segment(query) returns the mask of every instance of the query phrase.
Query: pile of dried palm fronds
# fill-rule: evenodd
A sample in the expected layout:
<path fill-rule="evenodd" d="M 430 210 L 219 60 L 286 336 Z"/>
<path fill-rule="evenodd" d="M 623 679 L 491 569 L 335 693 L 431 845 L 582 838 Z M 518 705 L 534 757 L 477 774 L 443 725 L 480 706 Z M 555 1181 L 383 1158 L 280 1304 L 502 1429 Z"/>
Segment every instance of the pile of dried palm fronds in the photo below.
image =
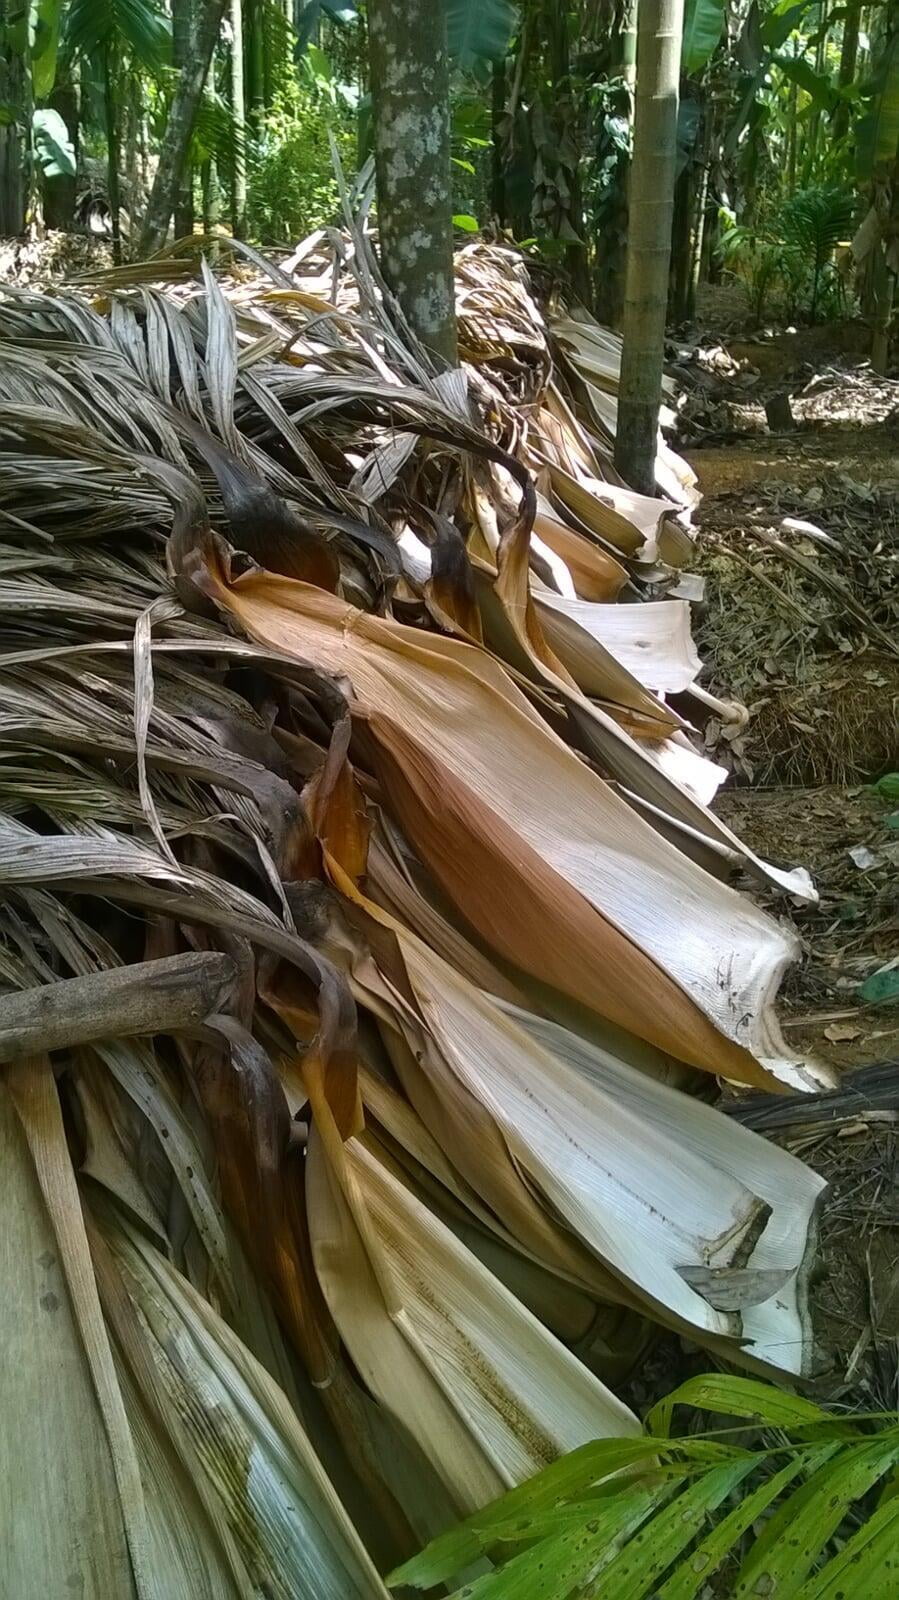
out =
<path fill-rule="evenodd" d="M 338 237 L 316 241 L 293 265 L 170 270 L 166 262 L 109 273 L 99 298 L 9 291 L 0 298 L 0 797 L 2 1124 L 7 1211 L 3 1289 L 5 1593 L 101 1596 L 379 1595 L 376 1567 L 587 1437 L 632 1431 L 636 1420 L 607 1387 L 639 1350 L 650 1318 L 734 1358 L 797 1374 L 809 1364 L 804 1283 L 820 1181 L 799 1162 L 706 1104 L 715 1075 L 768 1088 L 819 1084 L 819 1069 L 786 1050 L 772 1006 L 792 939 L 725 880 L 747 868 L 807 895 L 808 880 L 758 861 L 705 807 L 717 779 L 666 695 L 685 691 L 697 672 L 683 601 L 650 600 L 689 541 L 676 513 L 687 489 L 675 458 L 661 461 L 670 498 L 647 501 L 615 482 L 596 430 L 614 426 L 615 343 L 589 321 L 560 321 L 552 338 L 570 354 L 561 377 L 517 257 L 478 246 L 460 258 L 462 372 L 438 376 L 381 295 L 362 236 L 345 271 Z"/>

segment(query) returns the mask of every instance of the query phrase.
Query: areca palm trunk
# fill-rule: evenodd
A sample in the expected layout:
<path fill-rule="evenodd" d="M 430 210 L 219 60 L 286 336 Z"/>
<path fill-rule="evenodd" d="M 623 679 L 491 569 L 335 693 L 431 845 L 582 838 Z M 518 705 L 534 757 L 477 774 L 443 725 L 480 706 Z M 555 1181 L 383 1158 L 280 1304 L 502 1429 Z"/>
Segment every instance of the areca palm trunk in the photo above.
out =
<path fill-rule="evenodd" d="M 110 40 L 105 49 L 103 59 L 103 85 L 104 117 L 107 148 L 107 195 L 110 211 L 113 261 L 117 264 L 121 262 L 120 187 L 120 147 L 118 119 L 115 93 L 118 61 L 115 40 Z"/>
<path fill-rule="evenodd" d="M 425 5 L 419 0 L 369 0 L 368 11 L 373 124 L 382 271 L 413 331 L 427 348 L 452 365 L 457 360 L 453 287 L 449 80 L 445 17 L 442 4 Z"/>
<path fill-rule="evenodd" d="M 627 267 L 615 464 L 627 483 L 649 495 L 656 489 L 654 468 L 663 372 L 664 344 L 676 162 L 676 139 L 683 12 L 683 0 L 640 0 L 638 19 L 637 70 L 633 160 L 631 169 Z"/>
<path fill-rule="evenodd" d="M 232 116 L 234 127 L 234 149 L 231 176 L 231 218 L 233 235 L 239 239 L 245 237 L 247 218 L 246 149 L 246 117 L 243 24 L 243 0 L 230 0 L 230 18 L 232 38 L 230 75 Z"/>
<path fill-rule="evenodd" d="M 174 67 L 180 72 L 184 70 L 190 58 L 192 47 L 193 21 L 193 0 L 172 0 L 172 58 Z M 192 164 L 188 156 L 185 161 L 174 209 L 174 229 L 176 237 L 183 237 L 193 232 L 194 222 L 193 181 Z"/>
<path fill-rule="evenodd" d="M 630 157 L 617 165 L 614 194 L 604 209 L 604 219 L 594 246 L 594 265 L 595 279 L 594 302 L 597 315 L 614 328 L 620 328 L 623 313 Z M 629 131 L 633 123 L 633 99 L 636 71 L 636 0 L 619 0 L 615 6 L 611 42 L 613 74 L 622 78 L 626 87 L 626 114 Z"/>
<path fill-rule="evenodd" d="M 8 107 L 11 113 L 7 120 L 0 122 L 0 234 L 15 235 L 24 231 L 26 199 L 26 142 L 24 136 L 24 56 L 9 41 L 15 7 L 11 0 L 0 0 L 0 103 Z"/>
<path fill-rule="evenodd" d="M 196 28 L 191 58 L 181 73 L 169 113 L 155 177 L 138 243 L 138 256 L 147 256 L 162 248 L 165 242 L 186 162 L 197 109 L 220 30 L 226 0 L 206 0 Z"/>
<path fill-rule="evenodd" d="M 838 74 L 838 89 L 843 90 L 848 88 L 855 78 L 858 56 L 862 5 L 860 0 L 847 0 L 843 24 L 841 50 Z M 834 141 L 844 138 L 849 128 L 850 104 L 849 99 L 841 99 L 837 105 L 833 116 L 831 132 Z"/>

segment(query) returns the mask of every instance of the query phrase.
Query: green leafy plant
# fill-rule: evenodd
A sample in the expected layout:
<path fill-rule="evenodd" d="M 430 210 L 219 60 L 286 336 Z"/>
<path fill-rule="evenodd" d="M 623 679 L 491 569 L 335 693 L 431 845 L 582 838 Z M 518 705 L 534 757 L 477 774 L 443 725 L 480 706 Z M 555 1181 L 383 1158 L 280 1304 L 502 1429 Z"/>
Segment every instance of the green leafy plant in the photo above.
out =
<path fill-rule="evenodd" d="M 445 10 L 449 53 L 455 65 L 465 71 L 480 62 L 500 59 L 505 54 L 519 19 L 519 6 L 512 0 L 442 0 Z M 359 14 L 358 0 L 313 0 L 304 17 L 300 37 L 304 47 L 319 16 L 324 15 L 339 23 L 352 23 Z"/>
<path fill-rule="evenodd" d="M 463 69 L 468 68 L 478 61 L 499 59 L 505 54 L 518 20 L 518 7 L 509 0 L 444 0 L 447 20 L 447 37 L 450 54 L 456 64 Z"/>
<path fill-rule="evenodd" d="M 823 284 L 832 264 L 832 255 L 837 244 L 851 235 L 856 204 L 854 197 L 841 188 L 816 187 L 801 190 L 788 199 L 782 207 L 778 221 L 778 230 L 787 249 L 794 252 L 798 260 L 806 263 L 811 285 L 810 294 L 810 316 L 814 321 Z"/>
<path fill-rule="evenodd" d="M 170 28 L 162 11 L 154 0 L 70 0 L 65 21 L 65 45 L 70 55 L 83 57 L 104 56 L 115 46 L 119 52 L 129 51 L 136 61 L 152 73 L 159 74 L 167 64 L 170 56 Z"/>
<path fill-rule="evenodd" d="M 339 195 L 329 142 L 329 130 L 335 135 L 342 157 L 351 165 L 355 143 L 354 115 L 347 104 L 307 82 L 296 81 L 276 96 L 267 112 L 263 136 L 248 152 L 248 214 L 251 233 L 265 241 L 287 241 L 299 238 L 319 226 L 336 220 L 339 214 Z"/>
<path fill-rule="evenodd" d="M 684 13 L 682 52 L 682 69 L 687 74 L 696 74 L 707 64 L 720 39 L 724 28 L 726 7 L 723 0 L 687 0 Z"/>
<path fill-rule="evenodd" d="M 726 267 L 748 285 L 755 321 L 761 321 L 772 298 L 777 297 L 790 317 L 802 309 L 813 322 L 821 313 L 834 314 L 845 310 L 845 288 L 832 260 L 837 244 L 851 237 L 856 205 L 854 195 L 839 187 L 818 187 L 803 189 L 769 211 L 762 221 L 751 227 L 738 225 L 731 214 L 723 213 L 719 251 Z"/>
<path fill-rule="evenodd" d="M 76 164 L 72 141 L 62 116 L 55 110 L 48 108 L 36 108 L 33 113 L 32 121 L 34 153 L 44 175 L 49 178 L 61 176 L 74 177 Z"/>
<path fill-rule="evenodd" d="M 849 1420 L 835 1417 L 811 1402 L 752 1379 L 713 1374 L 688 1381 L 649 1412 L 643 1437 L 607 1439 L 582 1446 L 440 1537 L 388 1577 L 388 1583 L 425 1589 L 466 1574 L 456 1600 L 629 1600 L 693 1600 L 709 1592 L 736 1599 L 770 1595 L 778 1600 L 863 1600 L 897 1594 L 899 1526 L 899 1424 L 892 1413 Z M 671 1435 L 672 1420 L 679 1405 L 713 1414 L 719 1426 L 712 1432 Z M 743 1418 L 742 1426 L 721 1428 L 722 1418 Z"/>
<path fill-rule="evenodd" d="M 721 229 L 718 252 L 726 270 L 744 282 L 748 291 L 753 319 L 757 324 L 762 321 L 769 303 L 776 294 L 781 300 L 790 298 L 796 265 L 782 242 L 761 229 L 737 224 L 732 213 L 722 212 L 720 216 Z"/>

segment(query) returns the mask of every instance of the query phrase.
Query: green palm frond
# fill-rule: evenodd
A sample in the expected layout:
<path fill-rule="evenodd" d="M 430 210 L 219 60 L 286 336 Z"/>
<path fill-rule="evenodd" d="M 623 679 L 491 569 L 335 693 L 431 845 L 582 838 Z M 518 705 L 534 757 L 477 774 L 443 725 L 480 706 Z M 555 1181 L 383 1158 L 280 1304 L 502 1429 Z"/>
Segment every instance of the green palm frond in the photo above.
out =
<path fill-rule="evenodd" d="M 236 162 L 245 163 L 247 154 L 244 131 L 236 121 L 231 107 L 221 95 L 207 87 L 199 101 L 192 137 L 193 158 L 198 163 L 212 158 L 226 170 Z"/>
<path fill-rule="evenodd" d="M 813 187 L 800 190 L 786 201 L 780 213 L 779 230 L 785 243 L 816 263 L 823 265 L 837 244 L 851 234 L 856 205 L 854 196 L 843 189 L 830 187 Z"/>
<path fill-rule="evenodd" d="M 858 1600 L 898 1593 L 899 1496 L 891 1492 L 899 1456 L 899 1423 L 892 1414 L 851 1420 L 834 1417 L 813 1403 L 754 1380 L 715 1374 L 691 1380 L 652 1409 L 643 1439 L 599 1441 L 573 1452 L 447 1533 L 393 1573 L 387 1583 L 424 1589 L 479 1570 L 454 1592 L 455 1600 L 620 1600 L 692 1600 L 711 1592 L 742 1600 L 763 1595 L 783 1600 Z M 743 1419 L 743 1425 L 705 1434 L 670 1435 L 673 1412 L 681 1403 L 723 1417 Z"/>
<path fill-rule="evenodd" d="M 108 47 L 115 40 L 131 52 L 136 61 L 153 73 L 159 73 L 171 59 L 171 37 L 169 24 L 156 0 L 71 0 L 66 17 L 65 30 L 65 45 L 69 54 L 89 57 Z"/>

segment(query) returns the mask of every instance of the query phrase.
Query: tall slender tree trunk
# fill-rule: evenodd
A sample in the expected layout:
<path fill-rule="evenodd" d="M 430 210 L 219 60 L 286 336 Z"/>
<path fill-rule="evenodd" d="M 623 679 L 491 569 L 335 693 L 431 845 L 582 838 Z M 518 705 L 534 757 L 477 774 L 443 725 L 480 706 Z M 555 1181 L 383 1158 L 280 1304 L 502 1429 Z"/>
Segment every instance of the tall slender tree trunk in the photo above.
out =
<path fill-rule="evenodd" d="M 14 0 L 0 0 L 0 103 L 9 108 L 9 120 L 0 124 L 0 235 L 18 235 L 24 231 L 27 183 L 26 175 L 27 147 L 25 136 L 24 58 L 22 52 L 14 49 L 9 37 L 17 7 Z"/>
<path fill-rule="evenodd" d="M 560 173 L 567 180 L 568 196 L 566 222 L 576 238 L 565 249 L 566 264 L 574 292 L 588 307 L 592 299 L 587 254 L 580 177 L 579 109 L 573 89 L 571 73 L 568 7 L 557 0 L 545 0 L 544 27 L 548 48 L 550 79 L 548 108 L 550 125 L 554 127 L 557 146 L 571 151 L 569 161 L 559 163 Z"/>
<path fill-rule="evenodd" d="M 144 223 L 138 242 L 138 255 L 143 257 L 161 249 L 165 242 L 187 155 L 197 109 L 220 29 L 226 0 L 207 0 L 198 20 L 191 60 L 181 73 L 169 113 L 160 151 L 156 175 L 148 201 Z"/>
<path fill-rule="evenodd" d="M 261 0 L 247 0 L 244 18 L 245 25 L 244 32 L 246 87 L 245 91 L 249 124 L 254 138 L 259 139 L 263 130 L 265 106 L 264 16 Z"/>
<path fill-rule="evenodd" d="M 373 120 L 381 262 L 384 275 L 413 331 L 427 348 L 451 365 L 457 360 L 454 304 L 448 51 L 443 6 L 421 4 L 421 0 L 369 0 L 368 12 Z"/>
<path fill-rule="evenodd" d="M 623 314 L 630 163 L 628 159 L 621 163 L 614 199 L 607 208 L 606 220 L 595 243 L 595 303 L 597 315 L 614 328 L 620 327 Z M 613 61 L 626 86 L 628 129 L 633 127 L 633 97 L 636 74 L 636 30 L 637 0 L 623 0 L 618 29 L 613 38 Z"/>
<path fill-rule="evenodd" d="M 141 194 L 143 210 L 150 186 L 149 165 L 149 133 L 148 120 L 145 110 L 141 108 L 138 131 Z"/>
<path fill-rule="evenodd" d="M 854 82 L 858 57 L 861 11 L 861 0 L 847 0 L 844 17 L 840 60 L 838 74 L 838 89 L 845 90 Z M 831 124 L 833 141 L 844 139 L 849 127 L 850 107 L 848 100 L 841 99 L 836 107 Z"/>
<path fill-rule="evenodd" d="M 626 481 L 638 490 L 651 495 L 655 490 L 655 458 L 663 372 L 665 327 L 676 161 L 676 140 L 683 10 L 683 0 L 640 0 L 638 19 L 637 78 L 622 354 L 614 464 Z"/>
<path fill-rule="evenodd" d="M 690 292 L 691 260 L 691 236 L 695 197 L 695 175 L 692 161 L 688 161 L 675 184 L 672 225 L 671 260 L 669 287 L 669 309 L 671 322 L 678 323 L 687 321 Z"/>
<path fill-rule="evenodd" d="M 103 93 L 105 133 L 107 146 L 107 196 L 110 209 L 113 260 L 117 264 L 121 262 L 121 203 L 119 169 L 119 132 L 116 99 L 116 83 L 118 63 L 115 43 L 111 40 L 105 47 L 103 61 Z"/>
<path fill-rule="evenodd" d="M 794 79 L 791 83 L 788 105 L 787 173 L 787 180 L 788 192 L 791 196 L 795 193 L 797 185 L 797 151 L 798 129 L 798 88 Z"/>
<path fill-rule="evenodd" d="M 875 270 L 876 277 L 873 294 L 873 313 L 871 335 L 871 368 L 878 375 L 886 375 L 889 369 L 892 319 L 896 288 L 896 274 L 890 271 L 882 254 L 879 250 Z"/>
<path fill-rule="evenodd" d="M 356 154 L 357 170 L 360 170 L 373 153 L 371 119 L 368 109 L 370 105 L 370 55 L 366 16 L 364 8 L 359 11 L 356 28 L 357 36 L 356 81 L 358 96 L 356 111 Z M 316 27 L 320 33 L 320 23 L 316 22 Z"/>
<path fill-rule="evenodd" d="M 822 123 L 822 116 L 820 104 L 816 100 L 812 106 L 807 136 L 805 142 L 805 157 L 802 174 L 804 185 L 809 186 L 814 180 Z M 820 77 L 824 75 L 826 63 L 826 43 L 828 27 L 828 11 L 827 0 L 821 0 L 818 10 L 818 36 L 815 59 L 815 72 Z"/>
<path fill-rule="evenodd" d="M 637 43 L 637 0 L 624 0 L 618 54 L 622 74 L 632 91 L 636 83 Z"/>
<path fill-rule="evenodd" d="M 247 225 L 246 138 L 246 113 L 244 71 L 243 0 L 230 0 L 230 19 L 232 36 L 230 72 L 232 114 L 234 126 L 235 144 L 231 175 L 231 210 L 232 230 L 235 237 L 241 239 L 245 237 Z"/>
<path fill-rule="evenodd" d="M 201 182 L 203 231 L 207 236 L 215 233 L 220 220 L 221 198 L 216 162 L 210 158 L 203 162 L 200 175 Z M 216 260 L 219 252 L 219 246 L 217 242 L 208 247 L 208 253 L 211 260 Z"/>
<path fill-rule="evenodd" d="M 506 58 L 493 62 L 491 89 L 491 213 L 501 228 L 506 220 L 505 150 L 505 121 L 508 83 Z"/>
<path fill-rule="evenodd" d="M 690 280 L 686 311 L 687 319 L 691 321 L 696 318 L 698 291 L 702 278 L 708 199 L 709 173 L 708 153 L 707 151 L 700 171 L 696 190 L 693 225 L 690 242 Z"/>
<path fill-rule="evenodd" d="M 125 198 L 126 207 L 132 220 L 132 233 L 136 228 L 138 219 L 143 216 L 149 189 L 147 144 L 148 140 L 147 119 L 144 90 L 139 71 L 134 68 L 128 81 L 125 132 L 124 172 L 127 186 Z"/>
<path fill-rule="evenodd" d="M 10 122 L 0 123 L 0 234 L 20 234 L 26 225 L 26 190 L 24 186 L 24 144 L 22 140 L 21 99 L 19 95 L 19 78 L 21 74 L 21 61 L 7 37 L 13 0 L 0 0 L 0 102 L 10 108 Z"/>
<path fill-rule="evenodd" d="M 172 62 L 177 72 L 182 72 L 189 62 L 193 46 L 194 18 L 193 13 L 193 0 L 172 0 Z M 177 239 L 193 233 L 195 220 L 192 164 L 188 156 L 185 160 L 174 208 L 174 232 Z"/>
<path fill-rule="evenodd" d="M 523 9 L 522 23 L 514 60 L 514 69 L 507 102 L 508 136 L 505 153 L 508 159 L 507 174 L 507 201 L 509 205 L 511 226 L 515 236 L 520 239 L 530 236 L 533 231 L 533 193 L 520 180 L 520 169 L 527 160 L 532 167 L 531 135 L 528 116 L 522 109 L 522 102 L 527 95 L 533 57 L 536 53 L 534 41 L 535 30 L 535 13 L 527 4 Z M 515 200 L 509 200 L 508 178 L 511 172 L 513 179 Z M 519 181 L 514 183 L 514 169 L 519 167 Z"/>

